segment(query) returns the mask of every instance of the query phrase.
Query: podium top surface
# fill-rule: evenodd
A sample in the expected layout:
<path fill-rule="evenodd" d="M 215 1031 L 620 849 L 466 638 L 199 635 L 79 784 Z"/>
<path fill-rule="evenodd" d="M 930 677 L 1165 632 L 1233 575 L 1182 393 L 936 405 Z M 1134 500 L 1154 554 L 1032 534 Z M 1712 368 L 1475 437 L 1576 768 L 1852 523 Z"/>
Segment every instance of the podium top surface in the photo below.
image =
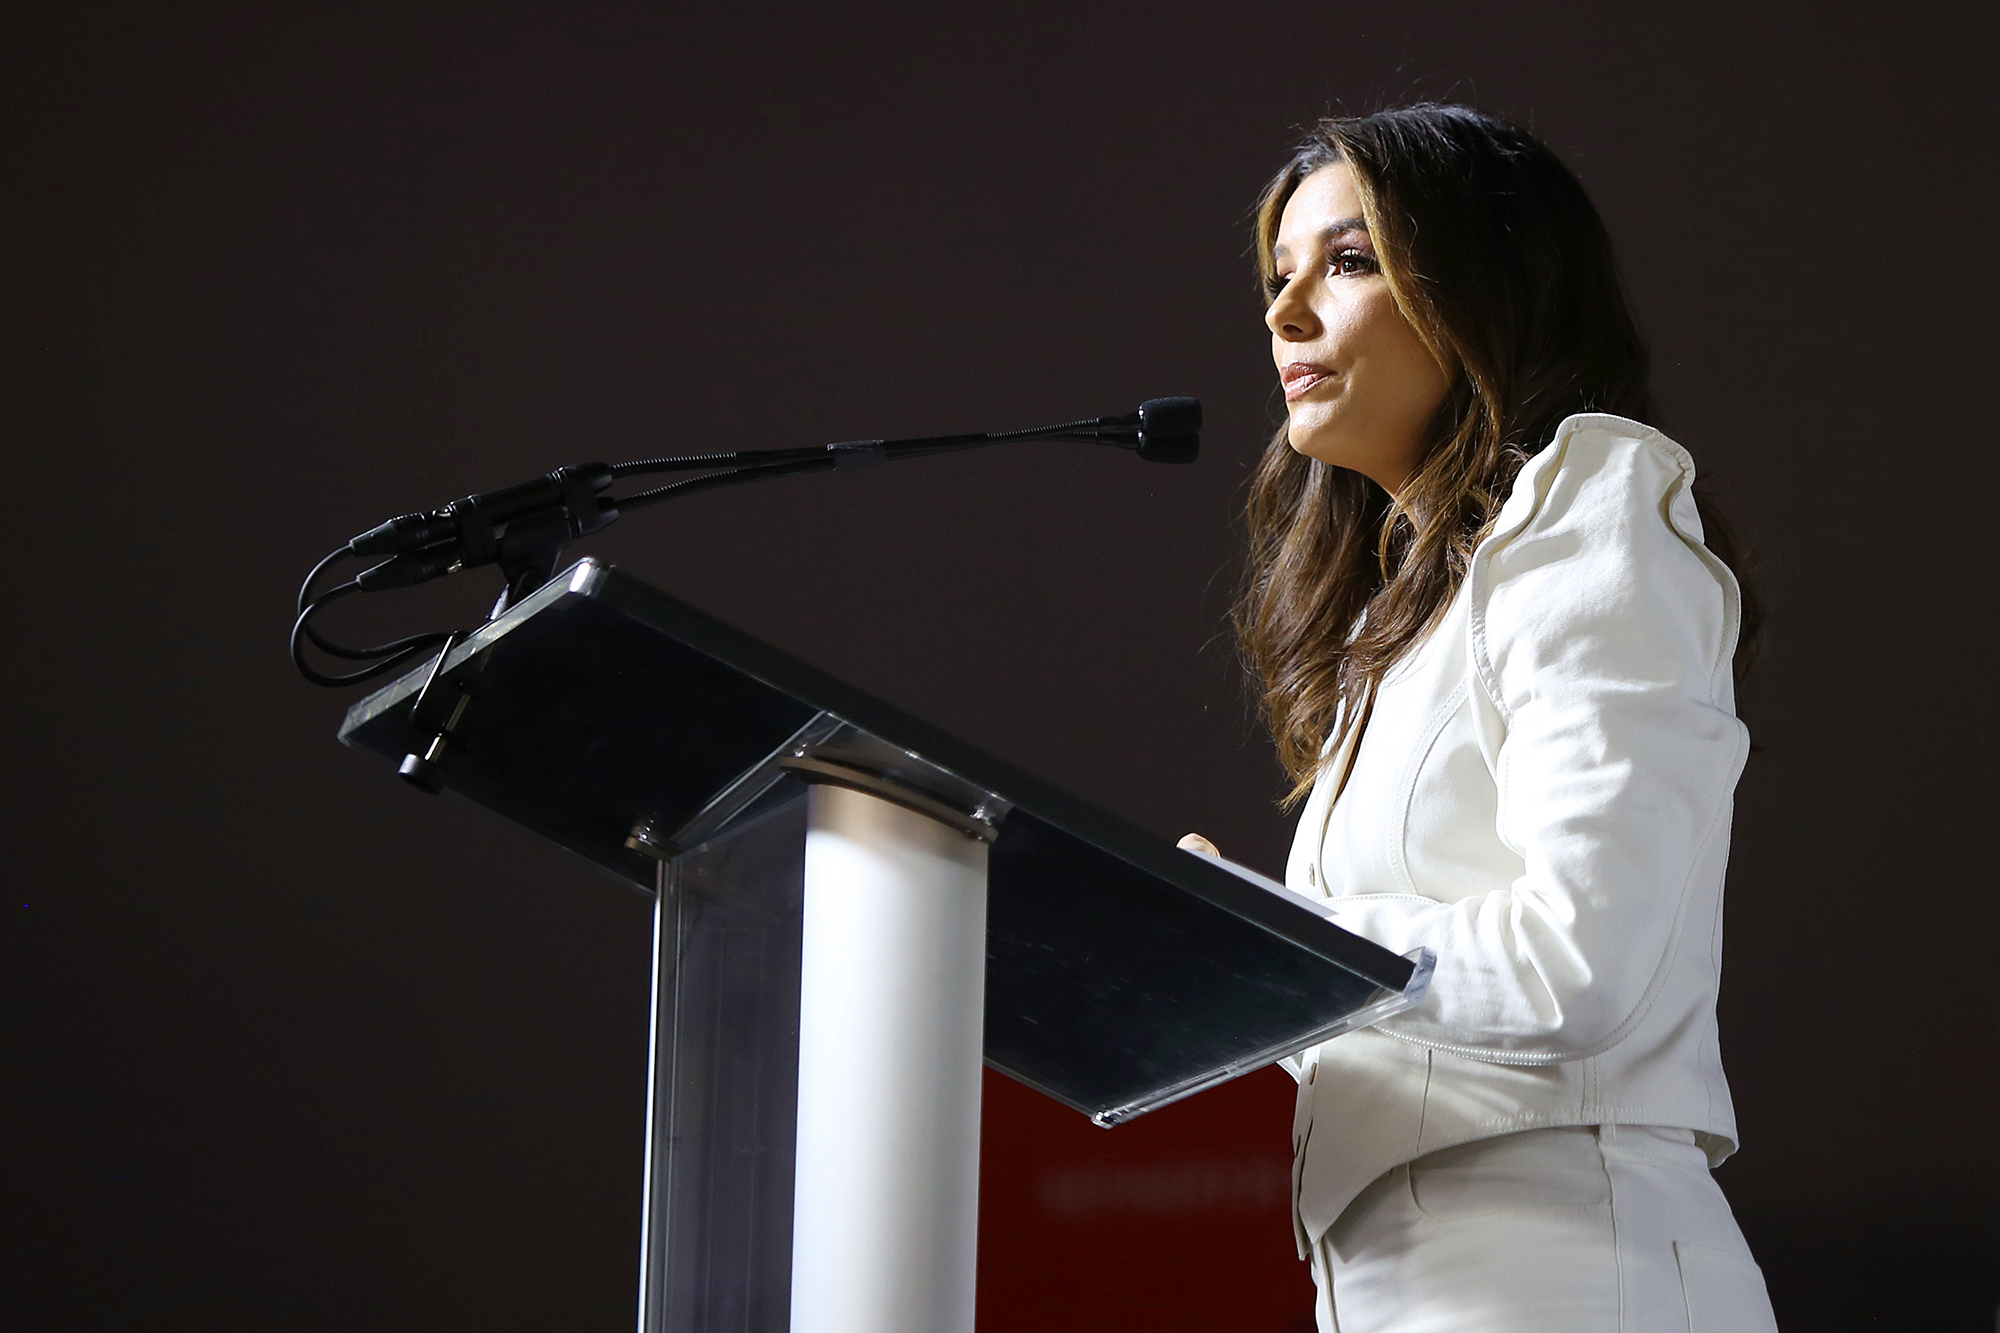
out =
<path fill-rule="evenodd" d="M 429 663 L 354 704 L 339 733 L 342 742 L 397 762 L 447 725 L 452 738 L 442 760 L 449 790 L 651 894 L 656 863 L 627 848 L 627 837 L 642 820 L 669 834 L 701 827 L 722 794 L 786 779 L 776 764 L 812 727 L 837 722 L 995 799 L 997 831 L 990 853 L 987 1062 L 1109 1124 L 1329 1036 L 1412 985 L 1413 963 L 1342 929 L 1309 900 L 1180 849 L 603 563 L 585 559 L 453 648 L 428 695 Z"/>

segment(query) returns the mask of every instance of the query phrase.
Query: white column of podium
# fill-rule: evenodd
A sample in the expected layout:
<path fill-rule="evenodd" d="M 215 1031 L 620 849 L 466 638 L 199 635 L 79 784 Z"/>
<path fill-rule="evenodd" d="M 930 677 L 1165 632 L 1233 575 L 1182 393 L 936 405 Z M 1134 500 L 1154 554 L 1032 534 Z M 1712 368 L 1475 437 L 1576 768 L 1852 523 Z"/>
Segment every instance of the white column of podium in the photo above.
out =
<path fill-rule="evenodd" d="M 791 1333 L 973 1333 L 987 883 L 987 844 L 901 806 L 843 786 L 818 785 L 811 790 L 806 848 Z"/>

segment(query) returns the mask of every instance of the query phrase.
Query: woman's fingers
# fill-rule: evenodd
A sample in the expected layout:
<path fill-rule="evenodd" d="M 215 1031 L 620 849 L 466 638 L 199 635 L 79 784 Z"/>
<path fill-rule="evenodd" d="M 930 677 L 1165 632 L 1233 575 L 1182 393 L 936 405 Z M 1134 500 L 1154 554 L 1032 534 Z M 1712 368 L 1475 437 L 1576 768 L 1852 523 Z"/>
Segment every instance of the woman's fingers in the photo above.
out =
<path fill-rule="evenodd" d="M 1218 848 L 1206 838 L 1198 834 L 1190 833 L 1179 840 L 1177 848 L 1213 857 L 1220 858 L 1221 854 Z"/>

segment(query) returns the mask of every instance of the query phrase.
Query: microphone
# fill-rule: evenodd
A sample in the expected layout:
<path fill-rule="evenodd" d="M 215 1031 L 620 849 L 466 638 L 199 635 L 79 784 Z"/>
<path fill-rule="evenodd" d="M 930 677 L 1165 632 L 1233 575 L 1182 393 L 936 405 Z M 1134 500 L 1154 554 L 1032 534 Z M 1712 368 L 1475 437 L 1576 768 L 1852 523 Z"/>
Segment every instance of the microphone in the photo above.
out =
<path fill-rule="evenodd" d="M 562 468 L 522 483 L 458 499 L 433 510 L 401 515 L 361 533 L 319 563 L 301 588 L 292 644 L 295 663 L 315 684 L 338 685 L 369 679 L 405 662 L 439 636 L 422 636 L 373 649 L 350 649 L 326 641 L 309 623 L 324 606 L 345 595 L 413 586 L 468 568 L 497 563 L 508 581 L 495 616 L 547 580 L 568 543 L 607 528 L 625 512 L 694 491 L 1026 440 L 1076 441 L 1127 449 L 1146 462 L 1187 464 L 1198 457 L 1202 407 L 1192 396 L 1149 399 L 1134 412 L 1005 432 L 845 442 L 805 448 L 680 455 L 616 464 L 597 462 Z M 359 672 L 331 678 L 311 669 L 300 654 L 305 643 L 347 660 L 386 659 Z M 621 477 L 690 470 L 705 474 L 622 498 L 603 494 Z M 328 567 L 349 556 L 388 558 L 316 598 L 311 590 Z"/>
<path fill-rule="evenodd" d="M 1141 405 L 1137 413 L 1139 429 L 1135 448 L 1140 458 L 1146 461 L 1176 464 L 1193 463 L 1198 455 L 1202 410 L 1198 400 L 1190 397 L 1168 397 L 1149 400 Z"/>
<path fill-rule="evenodd" d="M 406 587 L 467 568 L 497 562 L 506 567 L 512 557 L 602 531 L 621 516 L 621 510 L 641 507 L 685 490 L 912 458 L 1018 440 L 1078 440 L 1130 449 L 1145 461 L 1186 465 L 1198 457 L 1201 405 L 1192 396 L 1149 399 L 1132 413 L 1009 432 L 842 442 L 817 447 L 680 456 L 613 465 L 600 462 L 562 468 L 538 478 L 482 494 L 466 496 L 436 510 L 398 516 L 352 538 L 345 548 L 353 556 L 396 556 L 357 577 L 362 592 Z M 598 497 L 620 476 L 678 470 L 704 470 L 717 474 L 620 500 Z"/>

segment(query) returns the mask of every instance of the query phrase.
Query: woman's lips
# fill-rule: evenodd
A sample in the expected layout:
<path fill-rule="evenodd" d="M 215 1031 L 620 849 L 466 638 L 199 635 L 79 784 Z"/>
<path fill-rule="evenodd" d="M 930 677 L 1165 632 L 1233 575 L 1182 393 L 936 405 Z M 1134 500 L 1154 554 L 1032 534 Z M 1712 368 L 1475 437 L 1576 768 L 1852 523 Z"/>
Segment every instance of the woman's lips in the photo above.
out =
<path fill-rule="evenodd" d="M 1282 368 L 1281 375 L 1285 399 L 1289 403 L 1302 397 L 1334 373 L 1329 368 L 1316 363 L 1296 362 L 1288 364 Z"/>

